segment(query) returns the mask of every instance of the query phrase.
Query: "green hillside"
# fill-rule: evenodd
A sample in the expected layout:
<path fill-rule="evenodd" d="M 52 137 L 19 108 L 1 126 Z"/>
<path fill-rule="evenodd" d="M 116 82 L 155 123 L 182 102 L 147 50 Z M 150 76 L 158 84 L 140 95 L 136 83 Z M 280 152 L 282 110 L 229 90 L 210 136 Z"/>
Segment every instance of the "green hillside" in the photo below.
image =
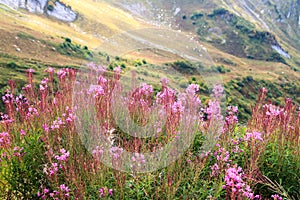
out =
<path fill-rule="evenodd" d="M 157 69 L 162 69 L 167 65 L 178 71 L 182 77 L 171 77 L 179 85 L 183 85 L 183 79 L 204 84 L 201 73 L 219 73 L 226 87 L 226 92 L 232 99 L 228 101 L 236 104 L 244 109 L 254 102 L 259 87 L 266 87 L 275 89 L 272 98 L 278 104 L 283 103 L 285 97 L 293 97 L 298 104 L 299 82 L 300 78 L 299 71 L 300 57 L 298 53 L 300 45 L 296 45 L 299 34 L 295 17 L 299 10 L 290 8 L 293 4 L 297 9 L 299 4 L 295 1 L 258 3 L 256 10 L 262 9 L 274 13 L 258 18 L 253 17 L 249 10 L 253 9 L 253 2 L 213 1 L 151 1 L 101 1 L 97 2 L 89 0 L 79 2 L 70 0 L 63 2 L 79 14 L 75 22 L 62 22 L 49 16 L 31 13 L 23 9 L 13 10 L 1 4 L 0 11 L 1 22 L 0 35 L 0 66 L 3 72 L 0 76 L 1 92 L 5 91 L 8 80 L 12 79 L 16 80 L 17 85 L 21 85 L 26 81 L 25 71 L 30 68 L 35 69 L 37 78 L 41 77 L 46 66 L 78 68 L 85 65 L 89 62 L 94 62 L 112 66 L 121 65 L 125 70 L 136 69 L 145 74 L 145 81 L 158 81 L 166 72 L 157 72 Z M 286 26 L 284 22 L 288 23 L 292 31 L 284 32 Z M 200 48 L 202 52 L 201 58 L 195 50 Z M 182 60 L 187 60 L 186 64 L 177 66 Z M 189 60 L 192 56 L 197 60 Z M 54 2 L 48 3 L 55 6 Z M 194 66 L 203 66 L 198 68 Z"/>

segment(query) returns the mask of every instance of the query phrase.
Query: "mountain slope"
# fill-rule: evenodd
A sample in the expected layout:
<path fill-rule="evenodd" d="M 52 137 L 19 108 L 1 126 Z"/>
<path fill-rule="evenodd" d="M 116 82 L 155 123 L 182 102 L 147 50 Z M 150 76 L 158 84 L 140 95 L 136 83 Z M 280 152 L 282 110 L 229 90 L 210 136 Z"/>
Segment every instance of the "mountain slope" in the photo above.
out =
<path fill-rule="evenodd" d="M 161 1 L 127 1 L 117 0 L 112 3 L 145 20 L 150 21 L 155 24 L 171 26 L 172 28 L 187 31 L 203 33 L 203 29 L 207 31 L 205 39 L 211 40 L 211 38 L 216 39 L 216 43 L 225 43 L 216 47 L 222 50 L 238 56 L 269 60 L 274 58 L 277 61 L 285 59 L 294 68 L 298 68 L 300 62 L 298 53 L 300 49 L 299 37 L 300 37 L 299 1 L 295 0 L 283 1 L 249 1 L 245 0 L 233 1 L 229 0 L 197 1 L 192 0 L 186 1 L 171 0 Z M 252 55 L 251 51 L 258 49 L 268 44 L 268 49 L 264 48 L 264 51 L 258 51 Z M 243 52 L 247 48 L 250 52 L 239 55 L 227 48 L 231 48 L 237 52 Z M 243 42 L 243 40 L 249 40 L 242 44 L 236 44 L 229 42 Z M 233 38 L 227 40 L 223 36 L 224 34 Z M 241 36 L 233 37 L 239 32 Z M 280 54 L 283 58 L 282 59 L 276 54 Z M 205 16 L 209 16 L 204 21 Z M 238 29 L 243 29 L 243 33 Z"/>
<path fill-rule="evenodd" d="M 7 73 L 0 76 L 0 83 L 3 87 L 8 79 L 17 79 L 22 82 L 25 70 L 31 68 L 41 71 L 48 65 L 59 67 L 71 66 L 78 67 L 92 61 L 112 65 L 121 65 L 125 68 L 136 67 L 144 74 L 149 74 L 148 79 L 160 79 L 160 73 L 158 68 L 163 69 L 167 66 L 176 66 L 172 62 L 184 59 L 196 64 L 185 69 L 180 69 L 183 77 L 173 77 L 179 84 L 182 79 L 186 78 L 189 82 L 201 80 L 201 75 L 188 73 L 190 68 L 193 72 L 195 66 L 205 67 L 197 69 L 204 73 L 213 72 L 220 72 L 228 93 L 235 96 L 254 96 L 256 87 L 247 80 L 251 80 L 261 86 L 275 85 L 280 92 L 274 95 L 281 102 L 283 96 L 292 96 L 300 103 L 300 98 L 296 95 L 299 91 L 300 68 L 299 22 L 296 17 L 299 13 L 299 1 L 292 0 L 284 2 L 276 1 L 262 1 L 198 0 L 154 0 L 150 1 L 138 0 L 126 0 L 102 1 L 86 0 L 82 1 L 68 0 L 58 1 L 76 13 L 76 20 L 71 22 L 62 19 L 64 14 L 57 18 L 46 13 L 20 8 L 11 8 L 0 4 L 0 67 Z M 250 99 L 237 98 L 239 102 L 233 102 L 244 107 L 254 101 Z M 56 0 L 47 1 L 45 5 L 52 5 L 55 10 Z"/>

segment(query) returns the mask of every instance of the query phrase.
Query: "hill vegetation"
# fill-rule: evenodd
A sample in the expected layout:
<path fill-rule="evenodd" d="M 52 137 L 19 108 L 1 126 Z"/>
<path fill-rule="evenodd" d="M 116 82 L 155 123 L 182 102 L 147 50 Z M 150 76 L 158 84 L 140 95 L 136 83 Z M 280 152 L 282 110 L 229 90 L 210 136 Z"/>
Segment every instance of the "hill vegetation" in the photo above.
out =
<path fill-rule="evenodd" d="M 146 1 L 123 1 L 65 0 L 61 2 L 76 13 L 76 20 L 68 23 L 46 15 L 32 13 L 22 9 L 13 9 L 0 4 L 0 115 L 0 199 L 248 199 L 300 199 L 300 129 L 300 69 L 298 16 L 300 3 L 296 0 L 272 1 L 193 0 L 185 1 L 164 0 Z M 175 140 L 177 147 L 186 147 L 178 159 L 174 159 L 174 149 L 167 149 L 164 155 L 149 158 L 149 152 L 168 147 Z M 55 11 L 57 1 L 47 1 L 47 12 Z M 165 110 L 157 113 L 156 105 Z M 127 98 L 120 98 L 117 94 L 125 94 Z M 141 132 L 150 137 L 140 138 Z M 131 83 L 135 87 L 125 91 Z"/>

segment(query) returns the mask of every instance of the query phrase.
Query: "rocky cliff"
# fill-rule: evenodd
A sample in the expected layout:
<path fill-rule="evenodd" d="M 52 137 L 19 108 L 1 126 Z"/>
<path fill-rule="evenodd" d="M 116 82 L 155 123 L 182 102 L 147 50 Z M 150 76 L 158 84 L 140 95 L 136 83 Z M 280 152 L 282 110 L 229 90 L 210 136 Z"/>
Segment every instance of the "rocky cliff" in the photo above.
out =
<path fill-rule="evenodd" d="M 36 13 L 43 14 L 54 17 L 55 18 L 62 21 L 69 22 L 75 21 L 77 18 L 77 13 L 67 6 L 61 2 L 59 1 L 55 1 L 52 5 L 51 3 L 50 5 L 48 0 L 0 0 L 0 4 L 3 4 L 14 9 L 22 8 L 27 10 L 32 13 Z"/>

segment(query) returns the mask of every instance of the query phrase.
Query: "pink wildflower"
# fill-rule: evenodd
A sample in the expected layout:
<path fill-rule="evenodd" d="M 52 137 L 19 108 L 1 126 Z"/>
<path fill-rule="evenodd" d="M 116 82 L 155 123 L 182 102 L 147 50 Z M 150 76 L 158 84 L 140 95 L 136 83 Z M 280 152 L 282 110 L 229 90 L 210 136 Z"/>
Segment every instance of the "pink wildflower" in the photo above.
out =
<path fill-rule="evenodd" d="M 109 189 L 109 195 L 112 196 L 113 194 L 113 189 Z"/>
<path fill-rule="evenodd" d="M 246 133 L 245 139 L 246 141 L 250 141 L 252 139 L 260 141 L 263 141 L 263 139 L 260 132 L 254 131 L 251 133 Z"/>
<path fill-rule="evenodd" d="M 119 158 L 123 151 L 123 148 L 115 147 L 111 147 L 110 152 L 110 156 L 111 154 L 112 158 L 116 159 Z"/>
<path fill-rule="evenodd" d="M 70 154 L 69 155 L 69 151 L 67 151 L 63 148 L 60 150 L 61 154 L 60 156 L 58 155 L 55 156 L 56 159 L 60 161 L 66 161 Z"/>
<path fill-rule="evenodd" d="M 272 200 L 282 200 L 283 198 L 277 194 L 270 196 L 274 199 Z"/>
<path fill-rule="evenodd" d="M 99 191 L 100 198 L 101 197 L 105 196 L 104 195 L 104 188 L 100 188 Z"/>
<path fill-rule="evenodd" d="M 21 136 L 25 136 L 26 134 L 26 133 L 22 128 L 20 132 Z"/>
<path fill-rule="evenodd" d="M 3 148 L 8 147 L 11 143 L 10 136 L 8 132 L 1 132 L 0 135 L 0 147 Z"/>

